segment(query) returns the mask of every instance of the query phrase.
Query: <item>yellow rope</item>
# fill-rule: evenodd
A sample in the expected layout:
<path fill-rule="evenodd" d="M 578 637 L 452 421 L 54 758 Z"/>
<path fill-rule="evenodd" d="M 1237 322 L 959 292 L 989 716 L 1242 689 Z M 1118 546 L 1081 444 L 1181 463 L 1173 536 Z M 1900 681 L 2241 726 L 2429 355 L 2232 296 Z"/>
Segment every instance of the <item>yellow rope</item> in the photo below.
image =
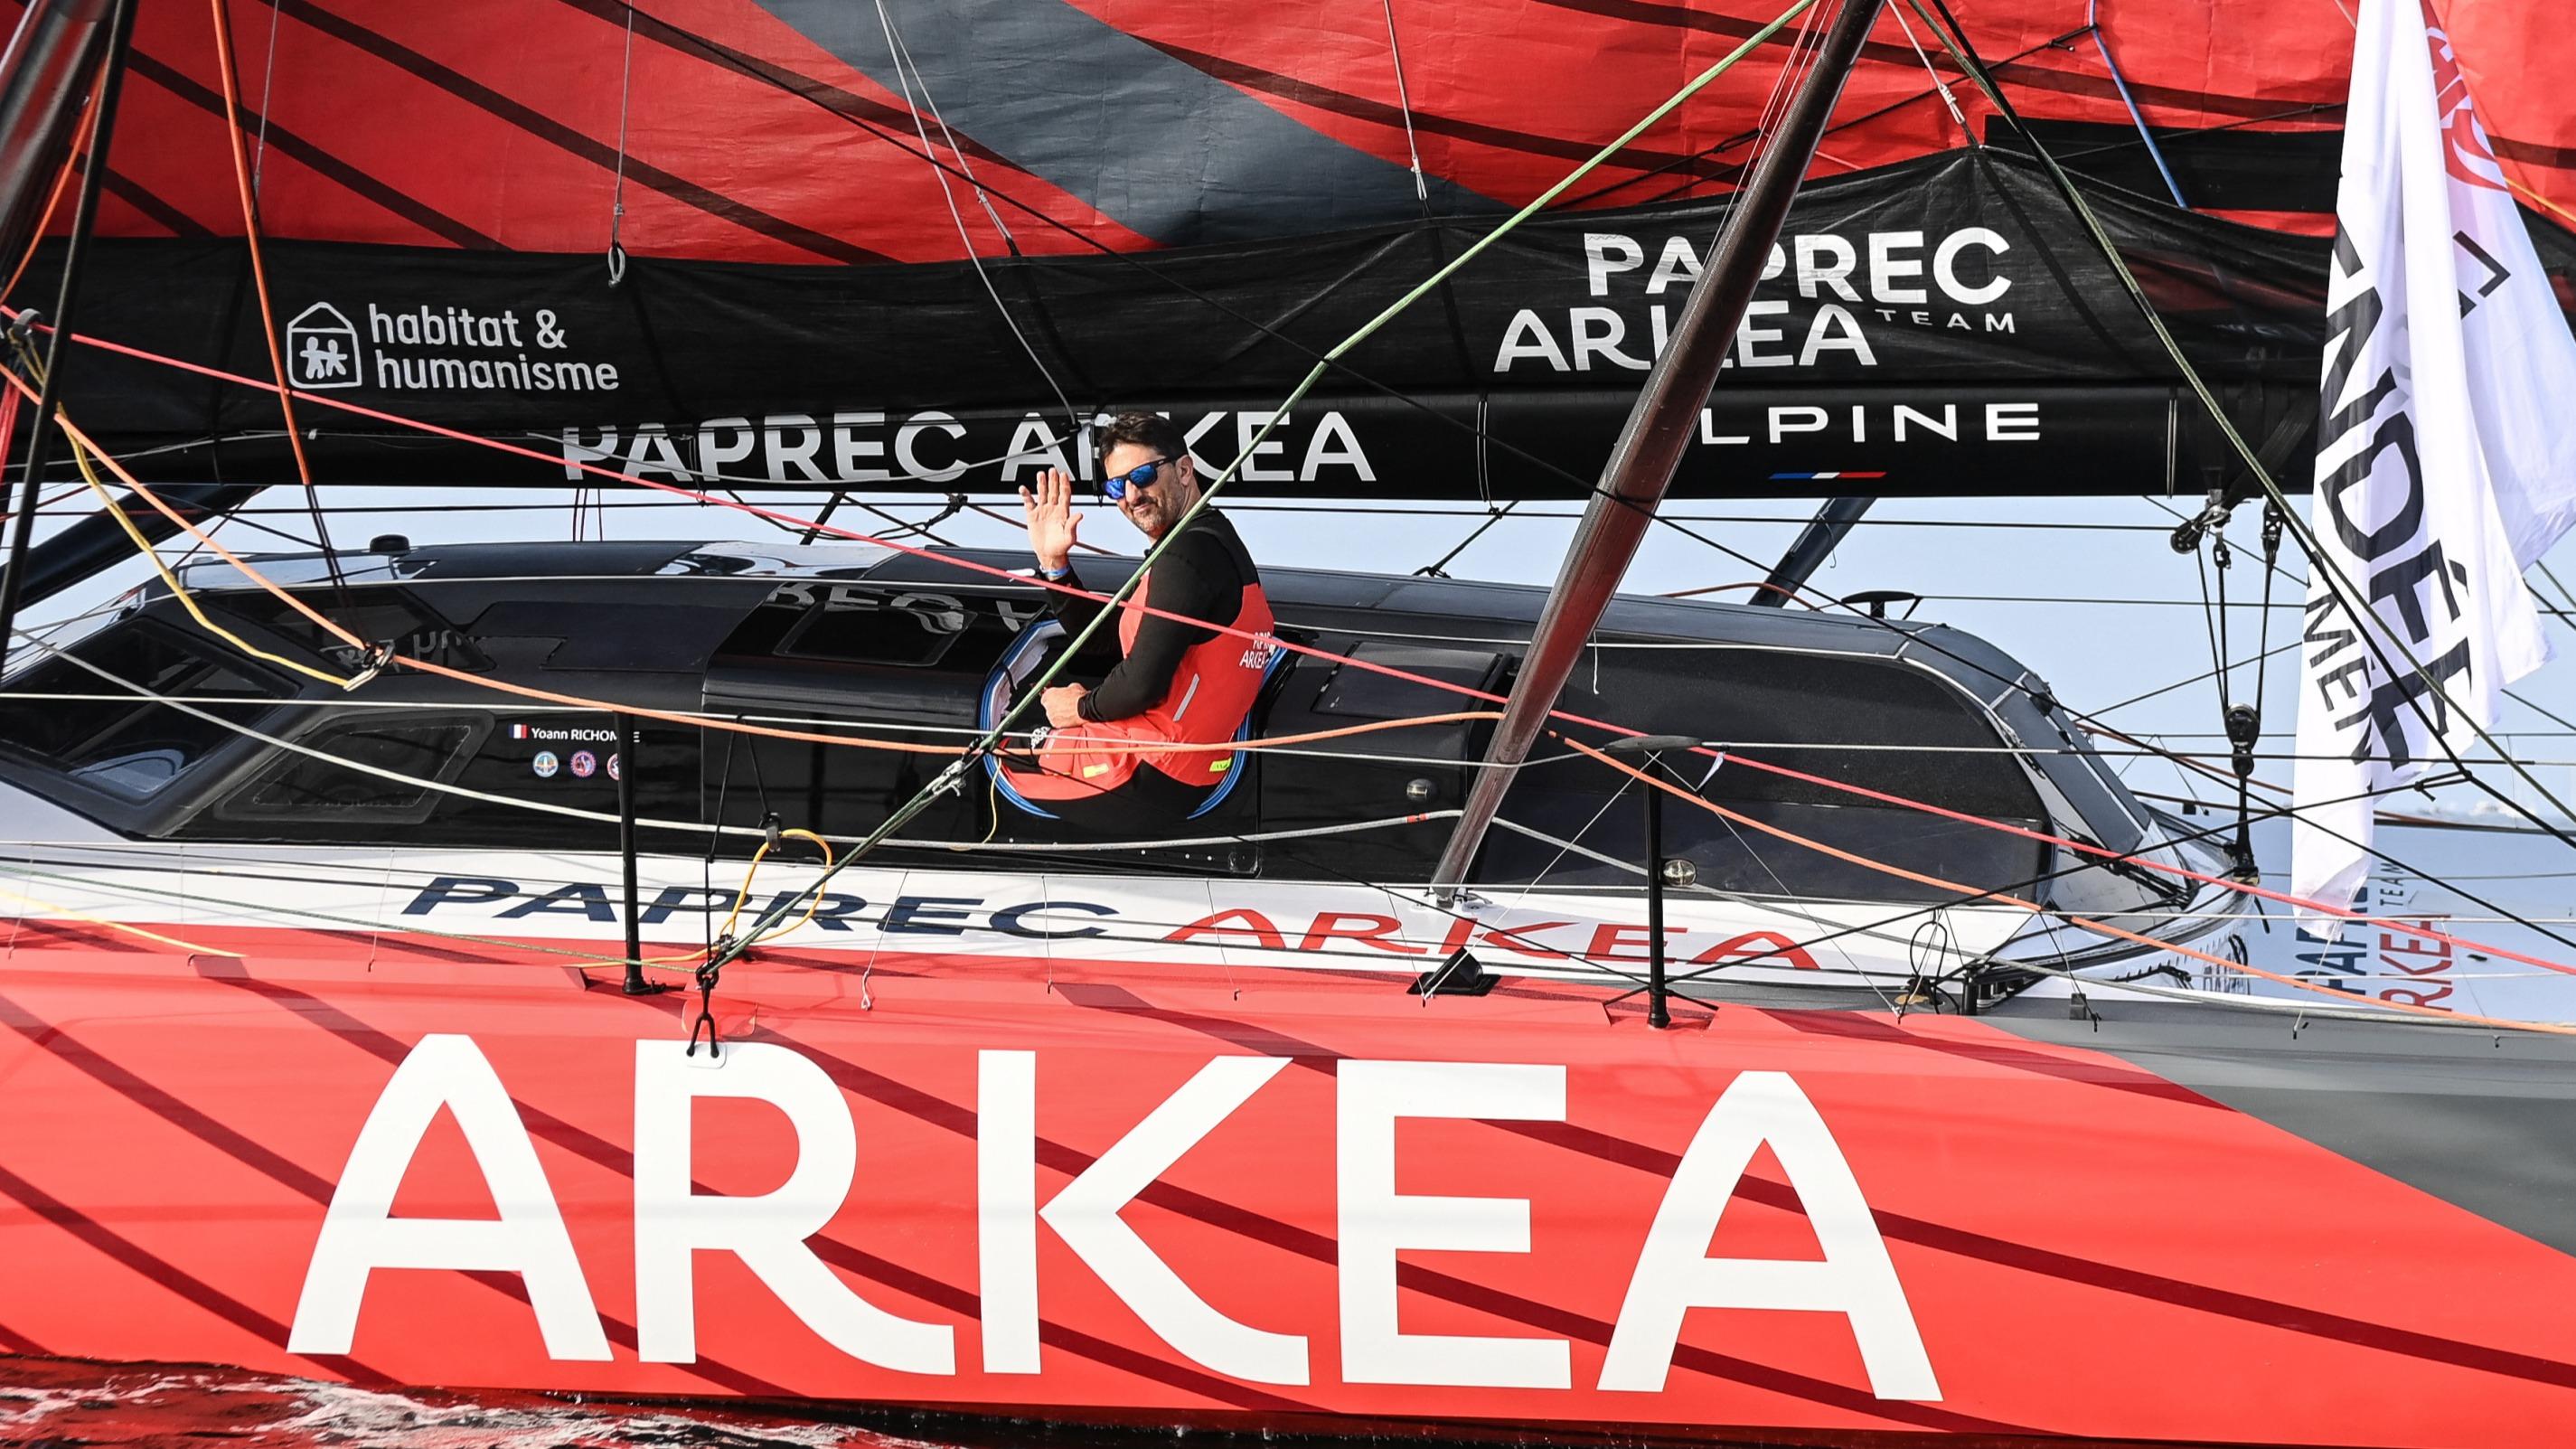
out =
<path fill-rule="evenodd" d="M 195 954 L 218 955 L 238 958 L 240 953 L 212 948 L 161 935 L 138 927 L 74 911 L 55 902 L 29 894 L 12 886 L 0 887 L 23 902 L 36 907 L 49 914 L 124 933 Z"/>
<path fill-rule="evenodd" d="M 2576 226 L 2576 216 L 2506 174 L 2505 179 L 2509 188 L 2516 194 L 2554 215 L 2572 226 Z"/>
<path fill-rule="evenodd" d="M 198 625 L 248 655 L 343 690 L 354 688 L 357 681 L 258 648 L 211 620 L 122 508 L 118 507 L 93 466 L 89 450 L 82 436 L 68 427 L 63 428 L 81 477 L 100 502 L 103 512 L 117 523 L 151 567 Z M 44 379 L 42 365 L 31 355 L 22 354 L 22 359 L 40 387 Z"/>
<path fill-rule="evenodd" d="M 775 845 L 775 841 L 764 841 L 752 857 L 744 879 L 722 928 L 717 933 L 719 939 L 730 936 L 747 904 L 759 867 Z M 809 901 L 803 915 L 790 923 L 755 936 L 741 944 L 744 949 L 786 935 L 811 921 L 818 912 L 822 897 L 817 892 Z M 778 832 L 778 839 L 795 838 L 810 842 L 822 853 L 824 867 L 830 867 L 836 856 L 825 838 L 805 829 L 786 829 Z M 695 963 L 707 953 L 701 951 L 668 956 L 642 958 L 639 964 L 650 966 L 675 966 Z"/>

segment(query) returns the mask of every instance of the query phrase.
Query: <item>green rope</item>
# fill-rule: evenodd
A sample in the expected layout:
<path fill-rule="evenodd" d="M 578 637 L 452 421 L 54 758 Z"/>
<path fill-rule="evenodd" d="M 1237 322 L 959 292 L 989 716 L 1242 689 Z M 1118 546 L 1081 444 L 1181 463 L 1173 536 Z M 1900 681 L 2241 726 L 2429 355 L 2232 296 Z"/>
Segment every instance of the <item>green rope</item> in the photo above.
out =
<path fill-rule="evenodd" d="M 2359 591 L 2321 547 L 2308 522 L 2303 519 L 2176 340 L 2070 175 L 2025 125 L 1985 66 L 1962 50 L 1963 38 L 1954 36 L 1955 19 L 1947 26 L 1936 22 L 1922 0 L 1906 1 L 1936 34 L 1954 62 L 1968 75 L 2038 160 L 2089 233 L 2158 340 L 2221 433 L 2282 516 L 2286 525 L 2308 556 L 2313 569 L 2391 674 L 2397 673 L 2382 644 L 2394 646 L 2416 678 L 2510 770 L 2566 818 L 2576 814 L 2519 762 L 2433 678 L 2405 641 L 2378 628 Z M 2422 699 L 2410 696 L 2408 702 L 2435 742 L 2470 782 L 2564 843 L 2576 844 L 2564 830 L 2480 779 L 2425 714 Z"/>
<path fill-rule="evenodd" d="M 922 788 L 803 891 L 774 905 L 741 940 L 748 941 L 788 912 L 801 907 L 803 895 L 821 890 L 839 871 L 856 862 L 920 814 L 940 794 L 958 788 L 966 771 L 1000 744 L 1008 732 L 1140 584 L 1165 550 L 1192 524 L 1332 366 L 1502 238 L 1552 202 L 1726 72 L 1817 1 L 1793 0 L 1789 7 L 1560 179 L 1325 353 L 1291 391 L 1240 453 L 1204 490 L 1198 502 L 1148 550 L 1138 568 L 1064 647 L 1011 707 L 968 751 Z M 705 969 L 714 972 L 743 952 L 740 941 L 722 946 Z"/>

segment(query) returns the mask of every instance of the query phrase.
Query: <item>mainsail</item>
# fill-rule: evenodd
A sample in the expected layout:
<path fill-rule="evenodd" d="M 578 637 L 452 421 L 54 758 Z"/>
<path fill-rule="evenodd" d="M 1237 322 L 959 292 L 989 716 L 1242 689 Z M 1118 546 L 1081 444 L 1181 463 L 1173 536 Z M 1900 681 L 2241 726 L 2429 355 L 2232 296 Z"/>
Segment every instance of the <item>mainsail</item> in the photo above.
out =
<path fill-rule="evenodd" d="M 693 485 L 1004 488 L 1051 462 L 1084 463 L 1076 423 L 1104 405 L 1168 408 L 1219 456 L 1258 433 L 1283 386 L 1335 341 L 1691 71 L 1771 17 L 1754 4 L 1371 7 L 1290 19 L 1172 4 L 935 6 L 475 4 L 396 12 L 284 0 L 231 9 L 245 129 L 291 381 L 319 396 L 536 446 L 549 461 L 441 444 L 318 405 L 304 408 L 314 468 L 331 482 L 562 482 L 584 460 Z M 1676 490 L 1711 493 L 2197 492 L 2239 481 L 2134 313 L 2041 180 L 1935 42 L 1892 13 L 1865 48 Z M 1737 85 L 1685 107 L 1577 194 L 1356 353 L 1240 473 L 1240 490 L 1500 499 L 1578 493 L 1596 470 L 1752 151 L 1762 88 Z M 2286 9 L 2146 3 L 2069 32 L 2065 5 L 2009 0 L 1964 18 L 2041 135 L 2096 181 L 2116 238 L 2279 472 L 2305 475 L 2327 196 L 2302 177 L 2332 149 L 2347 57 Z M 96 336 L 265 378 L 205 12 L 146 4 L 132 64 L 134 123 L 118 132 L 88 317 Z M 73 392 L 75 415 L 149 477 L 286 476 L 274 398 L 134 359 L 91 358 Z M 2576 199 L 2527 82 L 2499 85 L 2497 155 L 2534 206 Z M 2498 51 L 2560 43 L 2510 6 L 2464 6 L 2461 23 Z M 2561 272 L 2576 251 L 2552 228 L 2540 245 Z M 19 301 L 47 284 L 41 256 Z"/>

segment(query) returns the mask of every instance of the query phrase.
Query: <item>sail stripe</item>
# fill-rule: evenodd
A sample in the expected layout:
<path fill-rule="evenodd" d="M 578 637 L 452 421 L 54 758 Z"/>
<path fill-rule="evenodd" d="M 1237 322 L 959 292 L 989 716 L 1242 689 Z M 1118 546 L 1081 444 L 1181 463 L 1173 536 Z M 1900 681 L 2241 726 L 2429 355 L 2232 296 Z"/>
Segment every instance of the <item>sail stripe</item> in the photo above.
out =
<path fill-rule="evenodd" d="M 575 130 L 389 38 L 305 0 L 278 0 L 279 10 L 310 27 L 396 67 L 568 153 L 612 172 L 620 164 L 615 148 Z M 789 221 L 654 166 L 629 153 L 623 158 L 623 172 L 629 180 L 740 227 L 836 261 L 863 266 L 887 261 L 886 255 Z"/>
<path fill-rule="evenodd" d="M 1002 150 L 1024 169 L 1158 243 L 1182 245 L 1412 220 L 1421 208 L 1408 168 L 1308 127 L 1222 81 L 1172 59 L 1137 37 L 1063 0 L 895 0 L 895 17 L 916 70 L 946 118 Z M 875 10 L 823 0 L 755 0 L 771 16 L 890 91 L 903 88 Z M 1107 86 L 1100 103 L 1069 125 L 1062 93 L 1015 79 L 1059 70 Z M 1430 175 L 1425 183 L 1433 210 L 1452 213 L 1489 209 L 1493 204 L 1455 180 Z"/>
<path fill-rule="evenodd" d="M 1732 39 L 1743 39 L 1760 29 L 1760 22 L 1733 16 L 1715 15 L 1652 0 L 1535 0 L 1538 4 L 1625 22 L 1696 31 Z M 2284 106 L 2281 96 L 2241 96 L 2218 92 L 2195 92 L 2131 79 L 2128 93 L 2141 103 L 2190 108 L 2255 119 L 2270 117 Z M 2008 71 L 2011 89 L 2044 90 L 2119 103 L 2121 95 L 2108 78 L 2041 66 L 2017 66 L 2008 63 L 1992 66 L 2000 80 Z M 1919 70 L 1923 63 L 1909 46 L 1874 42 L 1863 47 L 1862 60 Z M 1938 66 L 1946 79 L 1958 79 L 1956 67 L 1944 63 Z M 1782 47 L 1789 43 L 1785 33 L 1765 43 Z M 2083 35 L 2079 25 L 2070 34 Z"/>
<path fill-rule="evenodd" d="M 898 139 L 909 140 L 915 118 L 910 111 L 843 88 L 822 79 L 738 49 L 635 8 L 632 12 L 636 35 L 694 59 L 808 99 L 841 116 L 882 125 L 898 133 Z M 630 11 L 620 0 L 558 0 L 563 5 L 623 27 Z M 1002 154 L 961 133 L 954 137 L 957 149 L 975 163 L 1018 169 Z"/>
<path fill-rule="evenodd" d="M 246 105 L 241 108 L 242 125 L 264 135 L 269 146 L 364 198 L 465 249 L 504 250 L 499 241 L 397 190 L 282 125 L 264 121 L 258 113 Z M 130 52 L 129 70 L 217 118 L 225 113 L 222 96 L 137 48 Z"/>
<path fill-rule="evenodd" d="M 1217 79 L 1303 105 L 1400 130 L 1407 113 L 1396 106 L 1219 55 L 1194 50 L 1166 41 L 1147 39 L 1152 48 Z M 1455 118 L 1417 108 L 1409 113 L 1414 130 L 1530 155 L 1579 160 L 1590 158 L 1600 147 L 1599 139 L 1566 139 Z M 1686 153 L 1631 146 L 1611 163 L 1686 170 L 1705 178 L 1734 181 L 1742 174 L 1742 165 L 1715 161 L 1704 151 Z"/>
<path fill-rule="evenodd" d="M 200 223 L 135 180 L 111 167 L 102 179 L 101 186 L 104 192 L 115 197 L 178 237 L 189 238 L 205 238 L 217 235 L 212 229 Z"/>

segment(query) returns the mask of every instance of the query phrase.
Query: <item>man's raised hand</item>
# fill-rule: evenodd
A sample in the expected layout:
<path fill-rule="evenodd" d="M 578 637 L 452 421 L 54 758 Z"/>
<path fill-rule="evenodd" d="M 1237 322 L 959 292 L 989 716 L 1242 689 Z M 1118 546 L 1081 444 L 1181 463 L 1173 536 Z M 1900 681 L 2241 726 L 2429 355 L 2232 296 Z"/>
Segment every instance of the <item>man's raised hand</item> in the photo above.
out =
<path fill-rule="evenodd" d="M 1077 541 L 1079 519 L 1072 509 L 1073 481 L 1064 470 L 1052 468 L 1043 471 L 1034 491 L 1025 485 L 1019 489 L 1031 548 L 1041 569 L 1054 570 L 1068 567 L 1071 552 Z"/>

